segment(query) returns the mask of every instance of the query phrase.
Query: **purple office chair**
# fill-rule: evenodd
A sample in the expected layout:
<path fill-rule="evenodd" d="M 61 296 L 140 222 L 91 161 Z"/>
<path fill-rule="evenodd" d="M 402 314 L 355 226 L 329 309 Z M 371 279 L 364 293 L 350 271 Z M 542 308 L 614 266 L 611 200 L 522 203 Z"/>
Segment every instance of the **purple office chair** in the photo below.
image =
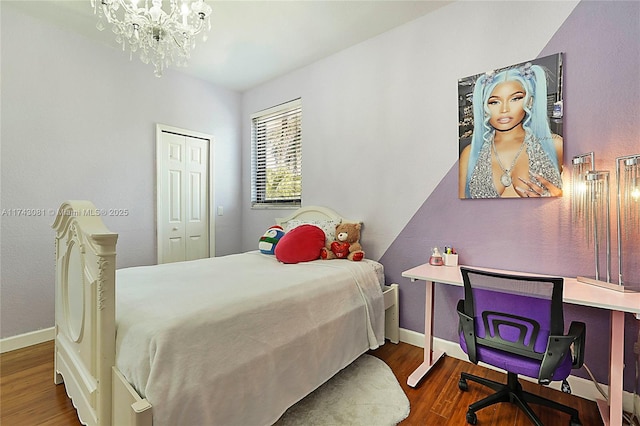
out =
<path fill-rule="evenodd" d="M 577 410 L 524 391 L 518 380 L 518 374 L 538 379 L 540 385 L 566 379 L 572 369 L 581 367 L 584 359 L 585 323 L 572 321 L 568 333 L 564 336 L 563 303 L 563 279 L 555 277 L 537 277 L 502 274 L 460 267 L 464 283 L 464 299 L 458 302 L 460 345 L 474 364 L 481 362 L 501 368 L 507 372 L 507 384 L 500 383 L 462 372 L 458 386 L 463 391 L 468 390 L 467 379 L 494 389 L 496 393 L 470 405 L 466 417 L 467 423 L 475 425 L 477 421 L 476 411 L 499 402 L 511 402 L 519 406 L 536 426 L 544 426 L 527 403 L 543 405 L 562 411 L 570 415 L 570 426 L 581 426 Z"/>

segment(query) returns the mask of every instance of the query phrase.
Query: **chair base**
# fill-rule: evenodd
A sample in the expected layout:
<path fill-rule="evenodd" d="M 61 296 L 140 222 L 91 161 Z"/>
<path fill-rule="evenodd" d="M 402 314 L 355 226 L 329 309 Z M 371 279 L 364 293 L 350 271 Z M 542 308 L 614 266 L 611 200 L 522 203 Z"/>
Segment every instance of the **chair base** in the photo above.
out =
<path fill-rule="evenodd" d="M 463 372 L 462 371 L 459 383 L 459 388 L 464 391 L 468 390 L 467 380 L 471 380 L 492 389 L 497 392 L 485 398 L 470 405 L 467 414 L 466 419 L 469 424 L 476 424 L 477 420 L 476 411 L 497 403 L 504 402 L 508 402 L 516 404 L 536 426 L 544 426 L 540 420 L 530 407 L 528 403 L 532 403 L 549 407 L 566 413 L 571 416 L 570 422 L 570 426 L 581 426 L 579 415 L 577 410 L 531 393 L 524 391 L 518 380 L 518 374 L 507 372 L 507 384 L 497 382 Z"/>

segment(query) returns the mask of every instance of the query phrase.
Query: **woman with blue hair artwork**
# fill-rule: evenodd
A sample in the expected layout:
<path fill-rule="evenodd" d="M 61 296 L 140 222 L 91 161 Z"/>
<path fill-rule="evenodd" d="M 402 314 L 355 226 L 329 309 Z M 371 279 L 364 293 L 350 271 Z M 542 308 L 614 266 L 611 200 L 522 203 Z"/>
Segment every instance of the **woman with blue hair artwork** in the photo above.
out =
<path fill-rule="evenodd" d="M 474 125 L 471 143 L 460 153 L 459 174 L 459 198 L 535 197 L 562 196 L 562 173 L 563 143 L 562 137 L 551 133 L 547 113 L 547 91 L 546 74 L 542 67 L 528 63 L 522 66 L 480 76 L 476 81 L 473 93 L 473 109 Z"/>

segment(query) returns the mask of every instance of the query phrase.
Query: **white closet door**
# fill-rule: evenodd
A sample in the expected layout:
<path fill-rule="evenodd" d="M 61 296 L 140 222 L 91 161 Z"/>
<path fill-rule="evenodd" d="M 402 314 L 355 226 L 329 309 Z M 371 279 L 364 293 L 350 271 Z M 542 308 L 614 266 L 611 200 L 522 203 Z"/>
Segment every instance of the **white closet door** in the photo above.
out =
<path fill-rule="evenodd" d="M 209 257 L 208 197 L 208 141 L 194 138 L 186 137 L 186 159 L 185 166 L 186 188 L 186 208 L 185 235 L 186 241 L 185 260 L 190 260 Z"/>
<path fill-rule="evenodd" d="M 162 131 L 159 144 L 157 193 L 158 213 L 158 263 L 165 263 L 209 257 L 209 189 L 208 184 L 209 144 L 208 140 Z"/>

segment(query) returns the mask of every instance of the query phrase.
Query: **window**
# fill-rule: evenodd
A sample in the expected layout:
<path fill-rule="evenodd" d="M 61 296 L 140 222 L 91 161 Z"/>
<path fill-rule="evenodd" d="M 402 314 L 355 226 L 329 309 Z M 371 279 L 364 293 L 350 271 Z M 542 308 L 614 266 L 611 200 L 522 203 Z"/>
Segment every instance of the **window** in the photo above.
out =
<path fill-rule="evenodd" d="M 284 206 L 291 207 L 299 207 L 301 203 L 301 164 L 302 160 L 301 143 L 301 121 L 302 117 L 301 100 L 297 99 L 252 115 L 251 197 L 252 207 Z"/>

